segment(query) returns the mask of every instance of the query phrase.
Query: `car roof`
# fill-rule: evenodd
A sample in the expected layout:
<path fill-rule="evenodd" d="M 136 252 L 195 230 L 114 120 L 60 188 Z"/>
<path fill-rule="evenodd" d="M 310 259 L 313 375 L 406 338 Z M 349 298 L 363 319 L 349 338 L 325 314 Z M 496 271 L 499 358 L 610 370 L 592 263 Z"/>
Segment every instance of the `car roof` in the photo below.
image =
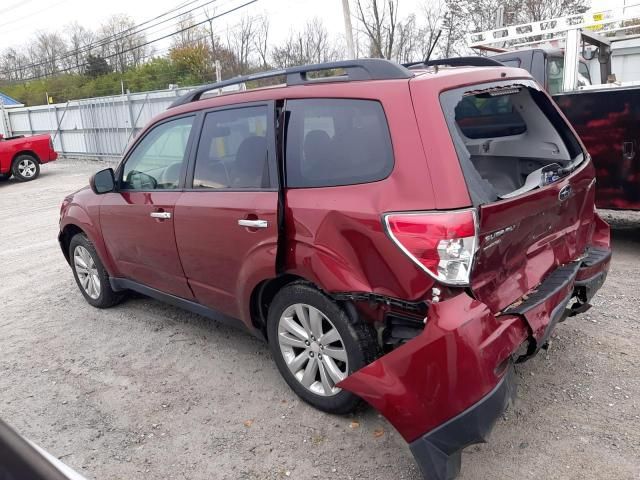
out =
<path fill-rule="evenodd" d="M 386 95 L 387 88 L 401 84 L 406 86 L 410 82 L 428 85 L 432 85 L 435 90 L 440 91 L 470 84 L 499 80 L 522 78 L 531 79 L 530 75 L 526 70 L 510 67 L 441 67 L 412 68 L 410 71 L 412 75 L 406 78 L 379 80 L 327 81 L 309 82 L 297 85 L 279 84 L 238 91 L 225 92 L 219 95 L 204 98 L 170 108 L 155 118 L 153 122 L 175 116 L 228 106 L 286 99 L 343 97 L 348 98 L 381 99 Z"/>

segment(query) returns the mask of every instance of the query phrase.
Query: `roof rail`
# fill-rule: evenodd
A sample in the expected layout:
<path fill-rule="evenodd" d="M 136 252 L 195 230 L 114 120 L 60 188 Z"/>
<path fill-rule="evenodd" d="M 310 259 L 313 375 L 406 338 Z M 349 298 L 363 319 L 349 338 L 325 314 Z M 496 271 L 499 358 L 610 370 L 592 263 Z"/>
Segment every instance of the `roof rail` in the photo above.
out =
<path fill-rule="evenodd" d="M 284 69 L 274 70 L 236 77 L 228 80 L 203 86 L 196 89 L 180 97 L 171 104 L 170 108 L 200 100 L 204 93 L 232 85 L 281 76 L 286 76 L 286 82 L 288 86 L 297 85 L 302 85 L 315 82 L 328 81 L 386 80 L 391 79 L 406 79 L 414 76 L 407 68 L 389 60 L 381 59 L 358 59 L 292 67 Z M 307 73 L 328 70 L 333 69 L 345 69 L 345 75 L 315 79 L 308 78 Z"/>
<path fill-rule="evenodd" d="M 403 64 L 403 66 L 409 69 L 416 67 L 447 66 L 457 67 L 466 66 L 484 67 L 491 66 L 504 66 L 501 62 L 487 57 L 477 56 L 467 56 L 465 57 L 458 57 L 441 59 L 431 60 L 426 62 L 422 61 Z"/>

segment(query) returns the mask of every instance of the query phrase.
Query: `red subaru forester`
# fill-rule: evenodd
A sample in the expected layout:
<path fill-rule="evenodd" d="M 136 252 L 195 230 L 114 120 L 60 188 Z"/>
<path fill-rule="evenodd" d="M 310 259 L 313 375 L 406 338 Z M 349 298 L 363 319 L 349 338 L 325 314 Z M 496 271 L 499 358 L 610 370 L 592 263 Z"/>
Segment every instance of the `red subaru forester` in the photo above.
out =
<path fill-rule="evenodd" d="M 512 365 L 536 354 L 547 342 L 557 322 L 588 309 L 590 300 L 605 280 L 611 256 L 608 226 L 594 210 L 595 177 L 590 157 L 559 110 L 527 72 L 484 59 L 470 58 L 402 66 L 385 60 L 355 60 L 262 73 L 203 87 L 177 100 L 169 110 L 155 118 L 130 146 L 117 170 L 104 169 L 93 176 L 88 187 L 67 197 L 62 204 L 59 241 L 83 296 L 93 307 L 112 307 L 133 290 L 220 321 L 241 325 L 267 340 L 277 366 L 287 383 L 304 400 L 325 412 L 348 413 L 363 399 L 380 411 L 407 441 L 426 478 L 449 479 L 458 473 L 462 448 L 482 441 L 516 389 Z M 223 87 L 281 76 L 283 85 L 211 96 Z"/>

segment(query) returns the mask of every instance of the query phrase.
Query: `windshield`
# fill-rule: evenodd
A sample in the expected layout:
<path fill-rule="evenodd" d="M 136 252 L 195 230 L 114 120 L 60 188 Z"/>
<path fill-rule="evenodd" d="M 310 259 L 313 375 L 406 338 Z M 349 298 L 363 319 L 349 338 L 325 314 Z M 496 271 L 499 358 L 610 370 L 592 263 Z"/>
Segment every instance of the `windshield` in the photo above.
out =
<path fill-rule="evenodd" d="M 551 95 L 563 92 L 564 57 L 549 57 L 547 61 L 547 76 L 548 90 Z M 588 67 L 585 62 L 580 61 L 578 65 L 577 80 L 577 87 L 588 86 L 592 84 Z"/>

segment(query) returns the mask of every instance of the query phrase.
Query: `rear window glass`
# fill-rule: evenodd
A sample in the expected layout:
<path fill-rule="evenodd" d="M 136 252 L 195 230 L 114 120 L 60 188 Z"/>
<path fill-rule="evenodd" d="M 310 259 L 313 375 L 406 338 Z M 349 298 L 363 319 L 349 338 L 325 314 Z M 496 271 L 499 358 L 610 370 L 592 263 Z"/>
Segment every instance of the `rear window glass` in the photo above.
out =
<path fill-rule="evenodd" d="M 336 186 L 372 182 L 386 178 L 393 168 L 393 155 L 390 135 L 384 111 L 379 102 L 367 100 L 339 99 L 303 99 L 287 101 L 287 111 L 288 119 L 286 137 L 286 178 L 288 187 L 297 188 Z"/>
<path fill-rule="evenodd" d="M 459 127 L 466 137 L 476 139 L 476 138 L 499 137 L 522 134 L 528 129 L 523 119 L 515 109 L 510 96 L 490 96 L 486 94 L 478 94 L 480 95 L 465 96 L 455 108 L 455 119 Z"/>
<path fill-rule="evenodd" d="M 558 180 L 575 169 L 584 159 L 579 143 L 553 103 L 533 80 L 495 82 L 450 90 L 441 94 L 441 104 L 473 203 L 479 205 L 501 199 L 512 198 Z"/>
<path fill-rule="evenodd" d="M 519 68 L 521 63 L 521 60 L 519 59 L 503 60 L 498 59 L 498 61 L 499 61 L 506 66 L 510 67 Z"/>

